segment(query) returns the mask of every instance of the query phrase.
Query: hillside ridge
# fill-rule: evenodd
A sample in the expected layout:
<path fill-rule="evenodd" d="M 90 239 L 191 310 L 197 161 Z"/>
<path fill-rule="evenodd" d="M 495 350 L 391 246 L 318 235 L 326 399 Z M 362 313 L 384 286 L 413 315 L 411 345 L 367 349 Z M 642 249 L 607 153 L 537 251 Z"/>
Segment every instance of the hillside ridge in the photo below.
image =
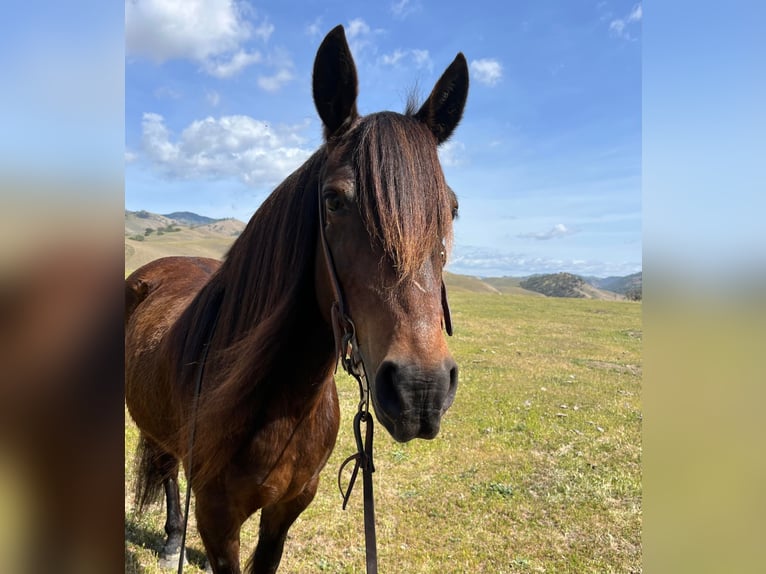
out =
<path fill-rule="evenodd" d="M 135 211 L 125 210 L 125 268 L 128 273 L 155 259 L 170 255 L 201 256 L 222 259 L 235 239 L 244 229 L 246 224 L 234 218 L 214 219 L 191 212 L 181 211 L 164 214 L 156 214 L 143 210 Z M 624 277 L 583 277 L 569 273 L 546 274 L 523 277 L 484 277 L 465 275 L 445 271 L 444 280 L 450 292 L 493 293 L 499 295 L 510 294 L 540 297 L 563 297 L 614 300 L 623 300 L 627 298 L 640 298 L 641 272 Z M 637 291 L 639 295 L 631 297 Z"/>

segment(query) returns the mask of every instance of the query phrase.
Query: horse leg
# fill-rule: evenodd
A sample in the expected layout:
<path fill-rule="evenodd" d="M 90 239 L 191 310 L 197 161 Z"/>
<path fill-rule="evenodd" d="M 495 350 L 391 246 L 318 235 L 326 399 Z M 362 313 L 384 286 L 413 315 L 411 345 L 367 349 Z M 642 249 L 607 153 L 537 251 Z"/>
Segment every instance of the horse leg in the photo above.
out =
<path fill-rule="evenodd" d="M 165 490 L 167 515 L 164 529 L 167 535 L 167 538 L 160 557 L 160 565 L 165 568 L 177 568 L 182 550 L 181 546 L 183 534 L 183 519 L 178 481 L 178 464 L 176 460 L 174 472 L 164 481 L 163 485 Z M 184 563 L 188 562 L 184 554 Z"/>
<path fill-rule="evenodd" d="M 164 450 L 159 444 L 142 433 L 138 449 L 139 463 L 136 496 L 140 513 L 160 495 L 160 488 L 164 487 L 166 499 L 166 516 L 165 531 L 167 535 L 166 541 L 160 553 L 160 564 L 164 567 L 176 567 L 180 556 L 183 524 L 182 520 L 178 482 L 179 463 L 175 456 Z"/>
<path fill-rule="evenodd" d="M 297 518 L 308 506 L 315 496 L 318 484 L 318 476 L 310 481 L 298 496 L 289 500 L 283 501 L 264 507 L 261 511 L 258 542 L 254 553 L 248 565 L 248 573 L 253 574 L 272 574 L 276 572 L 282 557 L 284 545 L 287 537 L 288 530 Z"/>
<path fill-rule="evenodd" d="M 228 500 L 223 490 L 207 487 L 196 493 L 196 509 L 197 529 L 202 539 L 206 551 L 208 562 L 205 570 L 214 574 L 240 574 L 239 554 L 240 542 L 239 536 L 241 525 L 244 519 L 234 512 L 228 505 Z"/>

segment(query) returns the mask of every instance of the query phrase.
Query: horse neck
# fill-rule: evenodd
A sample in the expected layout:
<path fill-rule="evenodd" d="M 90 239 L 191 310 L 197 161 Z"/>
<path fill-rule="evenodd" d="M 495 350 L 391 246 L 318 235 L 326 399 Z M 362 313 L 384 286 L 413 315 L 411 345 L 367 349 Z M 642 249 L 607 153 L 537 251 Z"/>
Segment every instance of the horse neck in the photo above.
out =
<path fill-rule="evenodd" d="M 231 350 L 256 364 L 262 374 L 255 381 L 267 380 L 284 373 L 306 370 L 302 365 L 308 365 L 312 374 L 321 371 L 332 361 L 333 347 L 332 332 L 319 311 L 316 290 L 316 244 L 318 233 L 317 188 L 318 174 L 324 159 L 324 151 L 320 150 L 275 190 L 251 219 L 243 233 L 232 246 L 219 272 L 211 283 L 221 294 L 217 332 L 214 336 L 214 347 Z M 231 355 L 228 360 L 242 358 Z"/>

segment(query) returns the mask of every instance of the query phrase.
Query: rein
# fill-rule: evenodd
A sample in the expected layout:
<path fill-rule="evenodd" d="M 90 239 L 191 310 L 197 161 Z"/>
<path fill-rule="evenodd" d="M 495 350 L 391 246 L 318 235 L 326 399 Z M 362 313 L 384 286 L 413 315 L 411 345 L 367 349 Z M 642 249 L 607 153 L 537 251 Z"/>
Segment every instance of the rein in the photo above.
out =
<path fill-rule="evenodd" d="M 357 452 L 346 459 L 341 465 L 338 475 L 338 485 L 343 497 L 343 509 L 345 509 L 351 494 L 359 469 L 363 471 L 363 501 L 366 559 L 366 574 L 377 574 L 377 552 L 372 475 L 374 468 L 372 455 L 373 445 L 373 420 L 369 410 L 370 395 L 368 379 L 357 341 L 355 326 L 346 311 L 344 298 L 325 231 L 325 212 L 320 189 L 318 193 L 319 223 L 321 240 L 328 274 L 333 290 L 334 300 L 331 310 L 331 317 L 336 353 L 336 372 L 339 359 L 345 371 L 356 379 L 360 389 L 360 399 L 353 423 Z M 345 495 L 341 486 L 341 478 L 343 470 L 351 461 L 355 461 L 353 472 Z M 364 422 L 366 426 L 365 440 L 362 441 L 361 426 Z"/>

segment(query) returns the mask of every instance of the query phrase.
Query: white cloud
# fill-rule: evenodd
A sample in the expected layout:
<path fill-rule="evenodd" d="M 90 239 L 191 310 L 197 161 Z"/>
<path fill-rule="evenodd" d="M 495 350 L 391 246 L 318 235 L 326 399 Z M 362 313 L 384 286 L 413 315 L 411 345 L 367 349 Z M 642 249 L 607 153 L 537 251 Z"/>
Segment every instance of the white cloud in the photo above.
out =
<path fill-rule="evenodd" d="M 322 35 L 322 29 L 321 18 L 317 17 L 313 22 L 306 26 L 306 34 L 312 38 L 316 38 Z"/>
<path fill-rule="evenodd" d="M 203 65 L 204 69 L 211 75 L 220 78 L 227 78 L 236 75 L 245 68 L 253 64 L 261 62 L 262 58 L 260 52 L 256 52 L 248 53 L 241 49 L 227 59 L 211 59 L 206 61 Z"/>
<path fill-rule="evenodd" d="M 178 91 L 170 87 L 166 86 L 161 86 L 154 90 L 153 95 L 158 99 L 166 99 L 175 100 L 180 99 L 182 94 Z"/>
<path fill-rule="evenodd" d="M 432 61 L 428 50 L 421 50 L 415 49 L 410 52 L 417 67 L 426 67 L 430 68 L 432 65 Z"/>
<path fill-rule="evenodd" d="M 159 62 L 177 58 L 200 60 L 236 49 L 250 34 L 249 27 L 233 0 L 128 0 L 125 6 L 125 33 L 126 51 L 130 54 L 145 56 Z"/>
<path fill-rule="evenodd" d="M 261 24 L 254 29 L 253 34 L 255 37 L 260 39 L 264 42 L 268 42 L 271 36 L 275 29 L 274 25 L 267 21 L 269 20 L 264 20 Z"/>
<path fill-rule="evenodd" d="M 281 181 L 309 157 L 313 151 L 304 147 L 305 139 L 302 134 L 308 127 L 308 122 L 300 125 L 274 127 L 267 123 L 247 116 L 224 116 L 217 118 L 209 117 L 192 123 L 174 140 L 161 115 L 145 112 L 142 123 L 142 144 L 145 157 L 150 160 L 157 170 L 172 178 L 225 178 L 236 177 L 255 187 L 270 187 Z"/>
<path fill-rule="evenodd" d="M 267 43 L 275 27 L 264 18 L 256 27 L 252 20 L 254 13 L 248 4 L 234 0 L 127 0 L 125 7 L 125 45 L 127 54 L 147 58 L 159 63 L 175 59 L 186 59 L 198 62 L 206 72 L 217 77 L 228 77 L 261 60 L 258 51 L 248 51 L 242 45 L 252 37 Z"/>
<path fill-rule="evenodd" d="M 268 76 L 259 76 L 257 81 L 259 86 L 263 89 L 270 92 L 276 92 L 284 85 L 290 81 L 293 77 L 291 70 L 287 68 L 283 68 L 278 70 L 275 74 Z"/>
<path fill-rule="evenodd" d="M 540 240 L 548 240 L 556 238 L 560 238 L 566 236 L 576 233 L 577 232 L 563 224 L 559 223 L 549 230 L 544 232 L 538 232 L 519 234 L 518 237 L 523 238 L 530 238 Z"/>
<path fill-rule="evenodd" d="M 409 62 L 417 69 L 432 69 L 433 65 L 429 51 L 417 49 L 407 50 L 397 49 L 389 54 L 384 54 L 379 58 L 379 62 L 384 65 L 395 66 Z"/>
<path fill-rule="evenodd" d="M 451 140 L 442 144 L 438 149 L 439 159 L 443 167 L 455 167 L 463 164 L 465 160 L 463 157 L 466 147 L 462 142 L 455 140 Z"/>
<path fill-rule="evenodd" d="M 634 38 L 631 34 L 632 24 L 640 22 L 642 19 L 642 4 L 641 3 L 635 5 L 629 14 L 625 17 L 611 20 L 609 26 L 610 35 L 628 40 L 633 40 Z"/>
<path fill-rule="evenodd" d="M 407 54 L 403 51 L 398 49 L 393 52 L 394 53 L 388 54 L 384 54 L 381 58 L 381 62 L 386 65 L 395 65 Z"/>
<path fill-rule="evenodd" d="M 368 24 L 361 18 L 355 18 L 349 22 L 346 32 L 349 38 L 352 39 L 360 36 L 369 34 L 371 30 Z"/>
<path fill-rule="evenodd" d="M 211 106 L 216 107 L 220 104 L 220 95 L 217 91 L 213 90 L 206 92 L 206 99 Z"/>
<path fill-rule="evenodd" d="M 551 258 L 522 253 L 512 253 L 493 248 L 456 244 L 446 268 L 453 272 L 481 276 L 526 276 L 539 273 L 555 273 L 564 271 L 585 276 L 624 276 L 641 270 L 641 261 L 618 263 L 579 259 Z"/>
<path fill-rule="evenodd" d="M 473 79 L 488 86 L 493 86 L 499 82 L 502 77 L 502 64 L 495 59 L 490 59 L 480 59 L 471 61 L 470 68 Z"/>
<path fill-rule="evenodd" d="M 416 0 L 396 0 L 391 3 L 390 8 L 391 13 L 396 17 L 402 19 L 412 13 L 421 9 L 420 3 Z"/>
<path fill-rule="evenodd" d="M 377 47 L 375 43 L 375 37 L 385 32 L 381 29 L 373 29 L 361 18 L 354 18 L 346 25 L 345 29 L 351 51 L 358 65 L 363 54 L 369 51 L 374 55 L 377 51 Z"/>

